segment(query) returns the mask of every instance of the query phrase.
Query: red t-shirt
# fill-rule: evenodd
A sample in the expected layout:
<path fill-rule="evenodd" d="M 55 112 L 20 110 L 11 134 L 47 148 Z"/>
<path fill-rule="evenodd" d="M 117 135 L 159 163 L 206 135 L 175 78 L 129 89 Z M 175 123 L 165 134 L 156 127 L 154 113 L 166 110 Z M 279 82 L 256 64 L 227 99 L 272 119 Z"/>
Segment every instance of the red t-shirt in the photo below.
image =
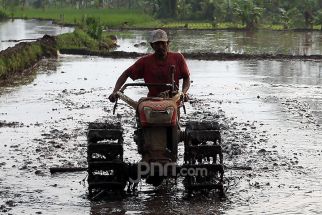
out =
<path fill-rule="evenodd" d="M 130 67 L 125 71 L 129 72 L 131 79 L 134 80 L 143 78 L 146 83 L 171 83 L 171 74 L 170 69 L 171 65 L 175 65 L 175 70 L 174 79 L 177 86 L 179 86 L 179 79 L 190 77 L 190 73 L 184 58 L 182 54 L 178 53 L 168 52 L 167 57 L 165 61 L 161 61 L 156 58 L 155 54 L 150 54 L 143 57 L 138 60 Z M 148 96 L 158 96 L 160 92 L 167 90 L 167 88 L 161 87 L 149 87 L 149 92 Z"/>

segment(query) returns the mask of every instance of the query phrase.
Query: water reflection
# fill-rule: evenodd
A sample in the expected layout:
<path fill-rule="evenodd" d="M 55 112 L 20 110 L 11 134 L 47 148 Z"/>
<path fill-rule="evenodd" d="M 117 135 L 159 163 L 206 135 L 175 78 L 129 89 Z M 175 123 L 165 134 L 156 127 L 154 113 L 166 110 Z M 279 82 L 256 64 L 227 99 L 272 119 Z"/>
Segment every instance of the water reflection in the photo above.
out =
<path fill-rule="evenodd" d="M 86 123 L 104 116 L 110 116 L 113 105 L 107 101 L 107 96 L 113 88 L 115 81 L 122 71 L 134 62 L 134 59 L 110 59 L 80 56 L 63 56 L 51 64 L 40 68 L 40 73 L 31 84 L 16 87 L 7 94 L 0 97 L 0 106 L 1 120 L 22 122 L 26 127 L 12 129 L 8 128 L 1 129 L 0 142 L 15 146 L 0 149 L 6 152 L 1 155 L 3 160 L 10 161 L 1 173 L 3 191 L 0 196 L 4 199 L 11 199 L 18 204 L 10 211 L 15 214 L 39 212 L 49 214 L 55 214 L 59 211 L 63 214 L 136 214 L 155 214 L 159 213 L 176 214 L 213 214 L 225 212 L 229 214 L 253 214 L 311 212 L 321 213 L 321 190 L 320 141 L 322 137 L 321 130 L 313 128 L 314 123 L 307 123 L 305 114 L 311 114 L 322 120 L 322 111 L 321 63 L 312 61 L 206 61 L 188 60 L 193 82 L 190 93 L 196 98 L 207 100 L 207 107 L 218 109 L 218 103 L 230 118 L 236 117 L 243 122 L 259 121 L 264 124 L 263 128 L 258 127 L 250 133 L 257 132 L 262 128 L 270 138 L 261 145 L 256 141 L 255 153 L 244 154 L 243 162 L 256 163 L 254 159 L 264 155 L 248 158 L 264 147 L 268 151 L 276 150 L 279 156 L 269 155 L 264 163 L 266 169 L 256 166 L 252 172 L 239 171 L 231 177 L 240 180 L 239 185 L 233 185 L 228 195 L 230 199 L 225 204 L 205 197 L 184 201 L 182 188 L 159 190 L 145 187 L 138 197 L 131 197 L 121 202 L 91 202 L 85 197 L 86 187 L 78 183 L 86 177 L 65 174 L 53 177 L 49 175 L 36 176 L 34 167 L 46 172 L 51 165 L 77 164 L 86 164 Z M 257 32 L 249 34 L 245 32 L 203 31 L 192 33 L 175 31 L 170 33 L 173 49 L 208 50 L 241 51 L 253 47 L 257 50 L 259 45 L 268 50 L 276 48 L 281 39 L 273 40 L 268 37 L 260 38 Z M 293 44 L 292 49 L 296 49 L 298 45 L 311 47 L 305 52 L 319 48 L 315 41 L 317 32 L 312 32 L 305 37 L 306 33 L 300 33 L 303 42 L 295 43 L 291 37 L 284 40 L 280 45 Z M 120 48 L 126 43 L 129 50 L 147 37 L 147 32 L 134 33 L 119 35 Z M 60 143 L 61 147 L 55 148 L 52 142 L 44 138 L 54 130 L 64 131 L 71 139 L 55 139 L 55 143 Z M 132 142 L 125 142 L 125 158 L 132 157 L 137 158 L 135 146 Z M 284 154 L 287 159 L 297 157 L 301 167 L 290 165 L 284 167 L 280 160 L 285 160 Z M 133 129 L 130 124 L 126 129 L 126 141 L 133 141 Z M 24 161 L 33 161 L 29 170 L 20 169 Z M 141 89 L 135 89 L 129 93 L 131 97 L 140 95 Z M 144 52 L 149 51 L 148 46 L 134 47 Z M 261 188 L 250 186 L 257 181 L 260 182 Z M 188 113 L 194 111 L 192 105 L 187 105 Z M 126 112 L 126 107 L 120 107 L 120 111 Z M 265 38 L 271 44 L 270 48 L 265 42 Z M 307 102 L 310 107 L 306 113 L 308 107 L 302 104 Z M 296 38 L 297 33 L 292 33 L 292 37 Z M 303 112 L 303 116 L 295 115 Z M 253 147 L 252 142 L 247 148 Z M 241 130 L 241 135 L 247 131 Z M 230 127 L 234 131 L 237 127 Z"/>
<path fill-rule="evenodd" d="M 238 61 L 242 69 L 241 72 L 246 72 L 254 78 L 260 81 L 273 84 L 282 84 L 305 85 L 317 86 L 322 84 L 321 78 L 322 72 L 322 66 L 321 62 L 317 61 L 272 61 L 267 60 L 263 61 Z"/>
<path fill-rule="evenodd" d="M 317 31 L 311 32 L 278 31 L 264 31 L 266 30 L 252 32 L 244 31 L 240 31 L 206 30 L 202 31 L 190 30 L 169 30 L 169 36 L 171 43 L 170 48 L 175 51 L 186 52 L 213 52 L 236 53 L 258 54 L 262 53 L 277 54 L 304 55 L 322 54 L 322 33 Z M 148 46 L 134 47 L 134 44 L 138 44 L 143 41 L 147 41 L 149 31 L 133 31 L 119 32 L 111 31 L 118 36 L 120 46 L 117 50 L 123 51 L 150 52 L 152 49 Z"/>
<path fill-rule="evenodd" d="M 12 20 L 0 22 L 0 51 L 13 46 L 18 42 L 3 42 L 9 40 L 33 39 L 39 38 L 46 34 L 51 35 L 57 35 L 73 31 L 73 28 L 69 27 L 63 27 L 55 25 L 51 21 L 41 20 L 29 20 L 15 19 L 17 20 Z"/>

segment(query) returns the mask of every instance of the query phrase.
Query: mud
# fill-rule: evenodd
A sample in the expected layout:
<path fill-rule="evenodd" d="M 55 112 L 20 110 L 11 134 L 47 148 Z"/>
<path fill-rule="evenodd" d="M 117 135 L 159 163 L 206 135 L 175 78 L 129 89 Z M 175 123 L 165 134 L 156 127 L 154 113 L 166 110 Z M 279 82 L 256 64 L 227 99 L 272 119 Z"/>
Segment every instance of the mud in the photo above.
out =
<path fill-rule="evenodd" d="M 212 61 L 213 60 L 225 60 L 229 61 L 234 60 L 322 60 L 322 55 L 297 55 L 275 54 L 244 54 L 222 53 L 218 53 L 208 52 L 202 53 L 198 52 L 196 53 L 182 53 L 187 59 L 204 60 Z M 103 51 L 93 51 L 85 49 L 62 49 L 59 51 L 63 54 L 70 54 L 83 55 L 96 56 L 114 58 L 136 58 L 149 54 L 147 53 L 116 51 L 107 52 Z"/>
<path fill-rule="evenodd" d="M 5 121 L 0 121 L 0 128 L 3 127 L 21 127 L 24 125 L 22 123 L 16 122 L 8 122 L 4 120 Z"/>
<path fill-rule="evenodd" d="M 86 172 L 51 174 L 49 170 L 53 167 L 86 167 L 86 130 L 89 122 L 115 117 L 122 120 L 125 131 L 125 158 L 127 162 L 134 162 L 140 159 L 133 141 L 133 132 L 135 124 L 133 117 L 134 111 L 127 106 L 120 104 L 116 115 L 112 116 L 113 104 L 108 102 L 107 98 L 118 75 L 134 61 L 129 59 L 117 59 L 65 55 L 60 58 L 43 61 L 37 76 L 31 83 L 2 90 L 0 100 L 1 136 L 2 150 L 0 166 L 2 170 L 0 179 L 1 193 L 1 211 L 5 214 L 33 214 L 37 213 L 48 214 L 89 214 L 206 214 L 277 213 L 297 212 L 304 213 L 308 210 L 321 211 L 318 202 L 321 196 L 320 187 L 321 172 L 318 163 L 322 153 L 319 141 L 321 137 L 319 107 L 321 89 L 316 82 L 306 82 L 311 84 L 301 85 L 308 80 L 299 78 L 310 74 L 313 80 L 318 73 L 318 62 L 310 62 L 310 71 L 303 70 L 305 62 L 292 63 L 292 67 L 280 66 L 289 62 L 272 61 L 270 66 L 261 67 L 261 60 L 255 66 L 252 61 L 204 61 L 188 60 L 193 82 L 190 91 L 191 99 L 187 104 L 187 115 L 182 114 L 182 125 L 192 118 L 218 120 L 222 128 L 223 147 L 225 152 L 224 162 L 226 169 L 225 177 L 226 201 L 220 201 L 215 194 L 198 194 L 188 200 L 180 179 L 177 183 L 171 180 L 156 189 L 142 182 L 136 195 L 130 196 L 122 201 L 113 200 L 90 202 L 87 198 Z M 303 69 L 297 80 L 298 84 L 290 84 L 288 79 L 279 79 L 280 76 L 288 77 L 288 73 L 299 67 Z M 126 92 L 130 97 L 137 98 L 147 93 L 145 89 L 135 88 Z M 183 159 L 183 143 L 179 147 L 179 164 Z M 316 101 L 316 107 L 312 106 L 312 101 Z M 279 71 L 271 68 L 284 68 Z"/>
<path fill-rule="evenodd" d="M 191 71 L 192 84 L 190 92 L 191 99 L 187 104 L 187 115 L 182 114 L 182 125 L 192 118 L 200 119 L 204 118 L 219 121 L 222 128 L 223 146 L 225 152 L 224 161 L 226 169 L 225 177 L 226 201 L 219 200 L 215 194 L 199 194 L 187 199 L 181 182 L 167 181 L 156 189 L 142 182 L 139 186 L 138 193 L 121 201 L 113 200 L 90 202 L 87 198 L 86 172 L 50 174 L 50 167 L 86 167 L 86 130 L 89 122 L 115 117 L 123 122 L 125 133 L 125 158 L 128 163 L 140 160 L 133 139 L 133 131 L 135 126 L 134 113 L 128 106 L 119 104 L 116 115 L 112 116 L 113 105 L 106 100 L 118 76 L 136 60 L 122 57 L 118 59 L 68 55 L 60 55 L 57 60 L 53 59 L 42 60 L 37 68 L 37 75 L 25 82 L 0 88 L 0 170 L 0 213 L 7 214 L 184 214 L 321 214 L 321 191 L 322 171 L 320 164 L 322 153 L 321 142 L 322 98 L 320 60 L 301 61 L 293 60 L 255 60 L 209 61 L 188 59 L 187 63 Z M 136 99 L 147 94 L 145 89 L 135 88 L 125 93 Z M 179 163 L 182 162 L 183 144 L 179 144 Z M 143 39 L 139 38 L 135 43 L 131 43 L 131 49 Z"/>

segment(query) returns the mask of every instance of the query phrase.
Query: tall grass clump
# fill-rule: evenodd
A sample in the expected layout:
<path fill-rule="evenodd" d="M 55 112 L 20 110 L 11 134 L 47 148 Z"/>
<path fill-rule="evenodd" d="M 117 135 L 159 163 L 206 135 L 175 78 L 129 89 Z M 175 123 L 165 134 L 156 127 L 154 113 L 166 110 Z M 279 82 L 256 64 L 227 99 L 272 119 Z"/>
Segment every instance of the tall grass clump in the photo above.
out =
<path fill-rule="evenodd" d="M 84 31 L 78 28 L 72 33 L 67 33 L 57 36 L 56 38 L 58 49 L 97 49 L 99 45 L 97 40 L 96 40 Z"/>
<path fill-rule="evenodd" d="M 100 18 L 92 17 L 84 17 L 86 16 L 82 17 L 82 20 L 80 28 L 84 30 L 88 35 L 94 39 L 99 40 L 102 38 L 103 28 L 102 24 L 101 23 Z"/>
<path fill-rule="evenodd" d="M 115 46 L 109 34 L 103 33 L 103 27 L 99 18 L 95 17 L 87 17 L 83 16 L 81 22 L 73 33 L 68 33 L 61 35 L 57 36 L 58 49 L 80 49 L 97 50 L 101 50 L 103 49 L 108 50 L 114 46 Z"/>
<path fill-rule="evenodd" d="M 0 53 L 0 79 L 6 78 L 14 74 L 19 73 L 30 67 L 34 64 L 41 58 L 45 51 L 40 44 L 36 43 L 32 43 L 34 44 L 26 44 L 15 47 L 11 49 L 9 49 Z"/>
<path fill-rule="evenodd" d="M 4 61 L 5 60 L 0 58 L 0 80 L 2 76 L 3 77 L 6 72 L 6 71 L 5 67 L 6 69 L 5 65 L 6 66 Z"/>

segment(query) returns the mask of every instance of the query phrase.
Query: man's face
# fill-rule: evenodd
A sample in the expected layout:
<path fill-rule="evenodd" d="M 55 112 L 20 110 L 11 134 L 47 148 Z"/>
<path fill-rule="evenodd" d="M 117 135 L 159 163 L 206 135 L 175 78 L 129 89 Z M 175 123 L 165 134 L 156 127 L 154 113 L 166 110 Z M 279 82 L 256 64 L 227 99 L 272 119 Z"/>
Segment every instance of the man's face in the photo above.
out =
<path fill-rule="evenodd" d="M 159 42 L 152 43 L 151 45 L 157 56 L 158 57 L 162 59 L 166 57 L 167 55 L 168 50 L 169 42 L 161 41 L 157 41 Z"/>

